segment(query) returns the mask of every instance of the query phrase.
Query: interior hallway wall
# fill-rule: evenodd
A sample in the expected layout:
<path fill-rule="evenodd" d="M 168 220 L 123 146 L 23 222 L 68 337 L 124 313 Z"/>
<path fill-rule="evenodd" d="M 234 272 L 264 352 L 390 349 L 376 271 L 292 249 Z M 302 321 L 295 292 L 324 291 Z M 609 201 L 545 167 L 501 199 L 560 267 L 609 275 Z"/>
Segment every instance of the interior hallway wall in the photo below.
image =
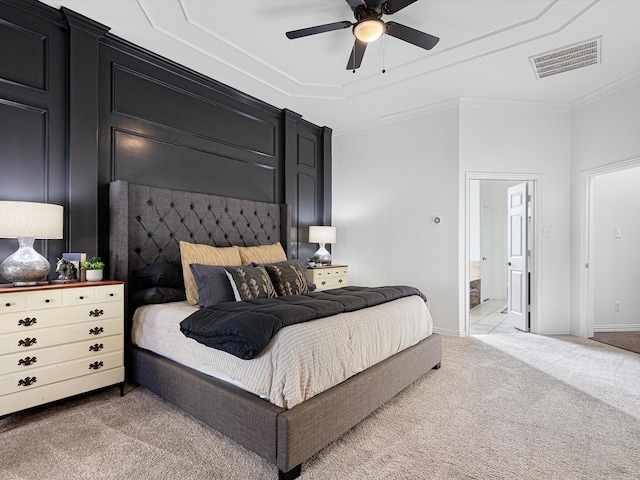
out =
<path fill-rule="evenodd" d="M 640 298 L 637 294 L 640 290 L 640 250 L 638 246 L 640 239 L 640 196 L 637 189 L 640 184 L 640 167 L 599 175 L 595 179 L 594 222 L 593 226 L 594 240 L 591 271 L 594 281 L 594 331 L 640 331 L 640 321 L 637 313 L 640 309 Z M 614 306 L 619 301 L 619 311 L 615 311 Z M 619 238 L 615 234 L 615 230 L 619 230 Z"/>
<path fill-rule="evenodd" d="M 583 187 L 580 183 L 580 172 L 640 157 L 640 92 L 640 77 L 636 76 L 635 82 L 631 83 L 632 79 L 610 94 L 573 111 L 571 115 L 571 265 L 571 332 L 577 335 L 583 334 L 580 323 L 580 276 L 583 266 L 580 256 L 580 227 L 581 207 L 585 202 Z"/>

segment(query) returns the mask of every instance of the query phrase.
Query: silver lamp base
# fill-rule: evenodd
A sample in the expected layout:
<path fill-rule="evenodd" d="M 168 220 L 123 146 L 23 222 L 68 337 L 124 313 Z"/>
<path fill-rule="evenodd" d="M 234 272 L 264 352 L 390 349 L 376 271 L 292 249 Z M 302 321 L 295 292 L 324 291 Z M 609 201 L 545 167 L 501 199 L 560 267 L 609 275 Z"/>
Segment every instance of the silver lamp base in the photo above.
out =
<path fill-rule="evenodd" d="M 50 264 L 47 259 L 34 250 L 33 246 L 35 238 L 31 237 L 18 237 L 19 249 L 4 260 L 0 265 L 0 275 L 10 282 L 15 286 L 32 286 L 37 285 L 42 279 L 48 275 L 50 268 Z"/>
<path fill-rule="evenodd" d="M 321 243 L 319 249 L 314 253 L 313 257 L 312 257 L 315 263 L 321 263 L 324 265 L 331 265 L 332 258 L 330 252 L 326 250 L 324 243 Z"/>

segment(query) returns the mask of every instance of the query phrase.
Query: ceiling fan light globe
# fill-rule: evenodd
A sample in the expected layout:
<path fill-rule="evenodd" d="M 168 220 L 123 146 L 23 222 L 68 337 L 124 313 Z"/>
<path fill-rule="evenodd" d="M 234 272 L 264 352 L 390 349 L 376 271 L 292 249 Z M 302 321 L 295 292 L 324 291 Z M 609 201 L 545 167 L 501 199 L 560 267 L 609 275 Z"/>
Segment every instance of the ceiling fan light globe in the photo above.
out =
<path fill-rule="evenodd" d="M 381 37 L 385 30 L 385 26 L 384 22 L 378 19 L 368 19 L 358 22 L 353 28 L 354 36 L 359 40 L 366 43 L 374 41 Z"/>

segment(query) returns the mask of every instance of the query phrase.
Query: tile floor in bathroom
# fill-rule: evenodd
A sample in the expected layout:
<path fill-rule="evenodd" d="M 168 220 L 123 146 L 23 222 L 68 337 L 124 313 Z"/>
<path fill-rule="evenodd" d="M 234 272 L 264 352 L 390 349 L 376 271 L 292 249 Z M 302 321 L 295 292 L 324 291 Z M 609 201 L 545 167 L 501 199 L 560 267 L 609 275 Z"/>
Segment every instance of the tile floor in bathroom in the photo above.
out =
<path fill-rule="evenodd" d="M 518 331 L 509 321 L 506 313 L 501 313 L 506 307 L 506 300 L 502 299 L 490 299 L 471 309 L 469 313 L 470 331 L 470 335 L 495 334 L 516 334 Z"/>

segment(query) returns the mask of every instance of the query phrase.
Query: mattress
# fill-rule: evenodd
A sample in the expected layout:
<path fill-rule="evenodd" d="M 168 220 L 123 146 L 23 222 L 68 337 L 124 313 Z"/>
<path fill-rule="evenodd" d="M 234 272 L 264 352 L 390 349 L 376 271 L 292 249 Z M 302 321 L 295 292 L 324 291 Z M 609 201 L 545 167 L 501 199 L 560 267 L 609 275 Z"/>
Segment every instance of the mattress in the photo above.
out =
<path fill-rule="evenodd" d="M 184 302 L 179 302 L 145 306 L 137 309 L 133 317 L 132 340 L 134 344 L 202 372 L 233 384 L 257 395 L 280 407 L 290 408 L 332 387 L 363 370 L 417 343 L 432 333 L 432 319 L 425 302 L 417 296 L 411 296 L 373 307 L 289 326 L 279 331 L 260 355 L 250 360 L 244 360 L 227 353 L 206 346 L 184 336 L 180 331 L 180 322 L 198 308 Z"/>

